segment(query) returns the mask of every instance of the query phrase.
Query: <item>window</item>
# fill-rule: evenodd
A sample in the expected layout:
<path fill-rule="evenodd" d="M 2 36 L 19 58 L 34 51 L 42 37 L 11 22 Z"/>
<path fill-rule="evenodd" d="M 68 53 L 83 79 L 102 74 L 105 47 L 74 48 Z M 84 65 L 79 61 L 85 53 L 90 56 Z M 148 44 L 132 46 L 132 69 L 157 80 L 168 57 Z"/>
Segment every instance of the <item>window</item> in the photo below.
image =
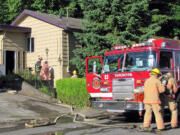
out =
<path fill-rule="evenodd" d="M 172 64 L 172 52 L 161 51 L 160 54 L 160 59 L 159 64 L 160 68 L 164 68 L 167 69 L 173 67 L 171 66 Z"/>
<path fill-rule="evenodd" d="M 110 73 L 117 72 L 123 72 L 122 69 L 124 69 L 124 71 L 131 71 L 129 72 L 136 71 L 143 71 L 147 70 L 152 67 L 155 67 L 156 65 L 156 52 L 154 51 L 141 51 L 139 52 L 135 52 L 119 54 L 112 55 L 108 55 L 104 57 L 104 71 L 105 73 L 112 72 Z"/>
<path fill-rule="evenodd" d="M 88 59 L 88 73 L 93 73 L 93 70 L 95 70 L 94 67 L 95 66 L 96 69 L 96 73 L 100 74 L 102 69 L 101 60 L 100 58 L 93 58 L 93 59 Z M 96 66 L 95 65 L 96 65 Z"/>
<path fill-rule="evenodd" d="M 30 38 L 28 38 L 27 41 L 27 52 L 31 52 L 29 53 L 34 52 L 34 38 L 32 37 Z"/>

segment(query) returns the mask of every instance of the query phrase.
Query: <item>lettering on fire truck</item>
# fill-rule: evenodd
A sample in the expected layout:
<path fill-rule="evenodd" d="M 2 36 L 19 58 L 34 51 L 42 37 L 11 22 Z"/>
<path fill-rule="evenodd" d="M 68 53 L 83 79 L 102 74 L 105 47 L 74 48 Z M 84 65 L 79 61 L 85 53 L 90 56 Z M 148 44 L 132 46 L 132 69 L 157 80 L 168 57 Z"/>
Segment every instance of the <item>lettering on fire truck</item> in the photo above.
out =
<path fill-rule="evenodd" d="M 131 77 L 132 75 L 132 73 L 126 73 L 122 74 L 115 74 L 115 77 Z"/>

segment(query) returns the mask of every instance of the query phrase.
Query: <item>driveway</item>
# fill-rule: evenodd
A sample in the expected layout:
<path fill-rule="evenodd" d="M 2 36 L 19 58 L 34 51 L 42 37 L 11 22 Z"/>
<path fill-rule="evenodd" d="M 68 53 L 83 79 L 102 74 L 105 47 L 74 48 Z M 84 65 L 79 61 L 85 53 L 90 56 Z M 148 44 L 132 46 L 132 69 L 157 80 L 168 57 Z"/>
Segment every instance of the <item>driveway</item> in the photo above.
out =
<path fill-rule="evenodd" d="M 4 93 L 0 93 L 0 131 L 2 131 L 2 129 L 13 127 L 21 127 L 18 125 L 24 125 L 25 122 L 32 119 L 43 118 L 53 119 L 60 115 L 64 113 L 68 113 L 72 110 L 68 107 L 63 107 L 62 105 L 54 104 L 56 103 L 51 103 L 46 100 L 39 99 L 28 96 L 27 96 L 20 94 L 10 94 L 3 92 Z"/>
<path fill-rule="evenodd" d="M 142 120 L 133 119 L 133 116 L 127 119 L 123 114 L 115 115 L 109 114 L 110 118 L 99 119 L 92 121 L 88 121 L 88 124 L 82 123 L 71 122 L 65 123 L 61 121 L 59 121 L 54 125 L 47 126 L 34 128 L 25 128 L 25 123 L 33 119 L 37 119 L 41 118 L 46 119 L 54 119 L 62 114 L 66 114 L 71 112 L 71 108 L 63 105 L 49 102 L 46 100 L 44 100 L 27 96 L 20 94 L 16 94 L 0 93 L 0 134 L 3 135 L 20 135 L 18 134 L 25 135 L 50 135 L 50 134 L 54 135 L 55 133 L 60 134 L 77 135 L 81 134 L 94 135 L 103 135 L 105 134 L 110 135 L 112 134 L 117 135 L 122 134 L 137 135 L 141 134 L 144 135 L 157 134 L 174 135 L 178 135 L 180 131 L 180 128 L 174 129 L 170 129 L 161 133 L 148 133 L 138 132 L 137 125 L 142 125 Z M 103 112 L 91 109 L 83 109 L 78 110 L 74 110 L 80 113 L 92 118 L 103 114 Z M 153 127 L 156 127 L 155 123 L 153 123 Z M 169 125 L 169 122 L 166 122 L 166 125 Z M 66 116 L 65 119 L 66 121 Z"/>

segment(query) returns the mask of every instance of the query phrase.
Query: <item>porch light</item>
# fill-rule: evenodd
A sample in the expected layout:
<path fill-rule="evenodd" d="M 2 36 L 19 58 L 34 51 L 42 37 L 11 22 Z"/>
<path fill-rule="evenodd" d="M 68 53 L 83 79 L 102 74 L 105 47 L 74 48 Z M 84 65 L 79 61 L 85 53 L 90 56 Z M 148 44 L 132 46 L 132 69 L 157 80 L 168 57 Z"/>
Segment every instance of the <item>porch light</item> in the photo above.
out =
<path fill-rule="evenodd" d="M 48 59 L 48 55 L 49 49 L 47 47 L 45 50 L 47 61 Z"/>
<path fill-rule="evenodd" d="M 47 48 L 45 49 L 46 55 L 48 55 L 49 49 Z"/>

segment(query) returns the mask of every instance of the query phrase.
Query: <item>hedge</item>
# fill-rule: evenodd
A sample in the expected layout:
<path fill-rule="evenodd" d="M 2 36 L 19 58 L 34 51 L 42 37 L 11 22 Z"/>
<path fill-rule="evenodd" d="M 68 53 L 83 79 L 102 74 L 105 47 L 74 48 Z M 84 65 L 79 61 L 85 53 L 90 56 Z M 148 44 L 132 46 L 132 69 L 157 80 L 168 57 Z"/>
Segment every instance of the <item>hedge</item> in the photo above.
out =
<path fill-rule="evenodd" d="M 82 78 L 65 78 L 56 81 L 56 85 L 57 99 L 58 99 L 63 103 L 74 106 L 74 107 L 78 107 L 80 108 L 85 107 L 89 107 L 90 105 L 90 96 L 86 90 L 86 80 Z"/>

